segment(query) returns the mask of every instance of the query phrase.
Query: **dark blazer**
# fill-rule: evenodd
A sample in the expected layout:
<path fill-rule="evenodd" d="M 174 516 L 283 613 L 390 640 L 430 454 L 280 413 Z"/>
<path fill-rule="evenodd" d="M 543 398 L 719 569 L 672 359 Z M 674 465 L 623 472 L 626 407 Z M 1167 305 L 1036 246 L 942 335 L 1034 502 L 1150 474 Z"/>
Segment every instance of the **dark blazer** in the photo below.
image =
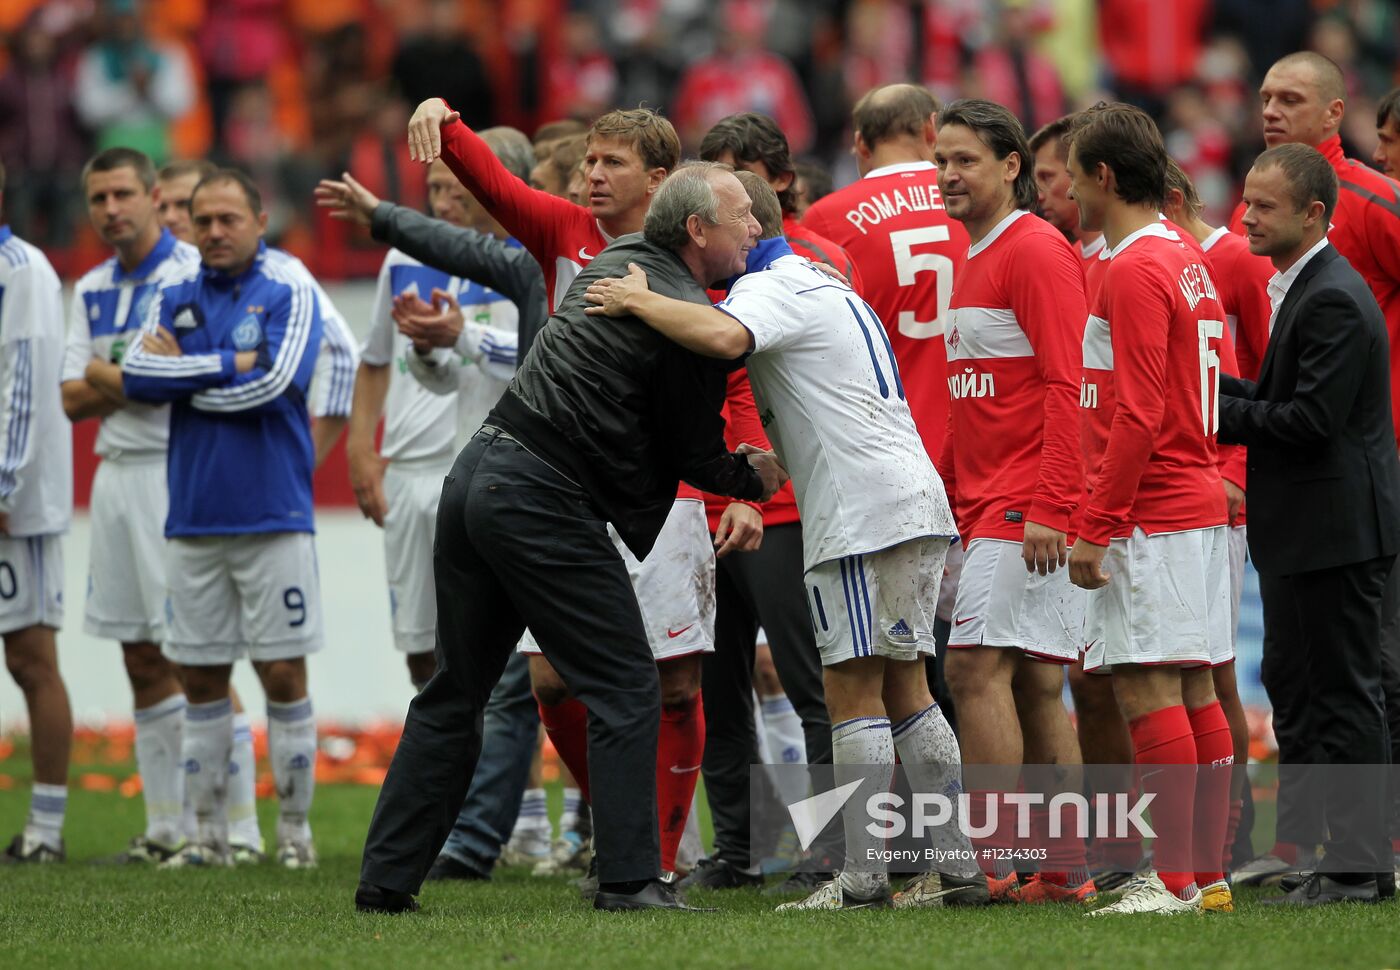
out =
<path fill-rule="evenodd" d="M 1276 316 L 1257 383 L 1225 376 L 1221 380 L 1219 441 L 1248 445 L 1248 539 L 1251 556 L 1259 572 L 1288 575 L 1366 561 L 1400 551 L 1400 468 L 1391 411 L 1389 346 L 1385 321 L 1368 285 L 1330 243 L 1306 264 L 1290 288 Z"/>

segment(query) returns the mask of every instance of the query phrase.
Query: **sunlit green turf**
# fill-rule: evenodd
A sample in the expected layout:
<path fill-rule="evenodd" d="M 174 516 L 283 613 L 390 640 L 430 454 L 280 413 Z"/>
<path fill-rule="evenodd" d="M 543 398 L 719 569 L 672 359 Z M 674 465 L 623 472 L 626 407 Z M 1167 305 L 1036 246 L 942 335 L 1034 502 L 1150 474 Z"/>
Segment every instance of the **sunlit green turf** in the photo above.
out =
<path fill-rule="evenodd" d="M 313 967 L 416 968 L 474 967 L 813 968 L 1012 966 L 1041 967 L 1400 967 L 1400 906 L 1391 904 L 1299 912 L 1262 906 L 1254 893 L 1243 896 L 1235 915 L 1090 921 L 1074 910 L 1020 907 L 916 912 L 866 911 L 842 914 L 773 914 L 773 900 L 752 891 L 693 895 L 693 901 L 719 908 L 712 914 L 614 915 L 590 911 L 565 879 L 540 879 L 518 870 L 501 871 L 490 884 L 428 885 L 420 914 L 393 917 L 357 915 L 352 906 L 359 852 L 376 792 L 364 787 L 324 786 L 317 793 L 313 821 L 323 864 L 316 872 L 294 873 L 267 866 L 226 871 L 172 871 L 94 866 L 92 859 L 117 851 L 142 825 L 142 802 L 113 793 L 73 792 L 66 831 L 71 862 L 60 866 L 0 869 L 0 968 L 151 968 L 244 967 L 262 970 L 306 970 Z M 18 777 L 18 787 L 0 793 L 0 836 L 19 831 L 27 807 L 26 766 L 13 759 L 0 768 Z M 274 803 L 263 802 L 264 832 L 271 832 Z"/>

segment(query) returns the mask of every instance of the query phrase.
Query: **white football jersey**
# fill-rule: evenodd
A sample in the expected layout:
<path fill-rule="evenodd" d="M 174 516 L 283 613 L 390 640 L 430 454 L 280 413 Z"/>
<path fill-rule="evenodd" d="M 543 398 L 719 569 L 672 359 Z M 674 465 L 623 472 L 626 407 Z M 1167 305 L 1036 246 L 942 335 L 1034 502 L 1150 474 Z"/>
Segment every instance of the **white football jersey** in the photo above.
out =
<path fill-rule="evenodd" d="M 883 325 L 866 303 L 851 289 L 798 256 L 776 258 L 766 269 L 742 276 L 718 308 L 734 317 L 753 334 L 754 350 L 746 364 L 760 417 L 778 456 L 791 475 L 803 526 L 805 570 L 845 556 L 875 552 L 914 538 L 957 534 L 943 485 L 916 430 Z"/>
<path fill-rule="evenodd" d="M 399 333 L 391 315 L 393 297 L 412 292 L 428 303 L 434 288 L 450 293 L 457 299 L 468 325 L 477 324 L 514 333 L 518 331 L 518 311 L 514 303 L 488 287 L 436 270 L 395 249 L 389 252 L 380 271 L 369 332 L 361 358 L 370 365 L 391 367 L 381 454 L 391 460 L 412 460 L 453 453 L 457 446 L 460 396 L 464 412 L 481 412 L 467 434 L 472 433 L 505 387 L 474 367 L 454 368 L 449 385 L 429 390 L 410 373 L 409 362 L 416 355 L 408 339 Z M 464 414 L 460 421 L 470 422 L 471 414 Z"/>
<path fill-rule="evenodd" d="M 3 451 L 0 455 L 0 508 L 9 514 L 8 532 L 14 537 L 66 533 L 72 518 L 72 427 L 62 408 L 60 383 L 64 354 L 64 342 L 61 284 L 42 251 L 12 235 L 8 226 L 0 226 L 0 433 L 3 437 Z"/>
<path fill-rule="evenodd" d="M 124 271 L 115 257 L 106 260 L 77 280 L 72 297 L 61 381 L 83 380 L 88 363 L 95 358 L 119 364 L 132 341 L 138 339 L 153 299 L 159 288 L 187 275 L 200 262 L 196 247 L 179 241 L 166 231 L 148 257 L 130 273 Z M 94 451 L 105 459 L 119 454 L 164 453 L 168 447 L 169 405 L 152 405 L 133 401 L 102 419 Z"/>

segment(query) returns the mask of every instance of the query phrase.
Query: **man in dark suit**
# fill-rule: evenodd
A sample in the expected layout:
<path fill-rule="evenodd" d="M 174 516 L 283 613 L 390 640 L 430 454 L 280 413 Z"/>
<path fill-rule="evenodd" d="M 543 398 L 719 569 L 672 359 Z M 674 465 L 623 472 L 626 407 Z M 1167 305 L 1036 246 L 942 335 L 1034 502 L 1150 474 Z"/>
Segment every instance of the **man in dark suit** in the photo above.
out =
<path fill-rule="evenodd" d="M 1364 280 L 1327 241 L 1326 234 L 1339 189 L 1327 159 L 1312 148 L 1289 143 L 1261 154 L 1246 179 L 1244 224 L 1252 253 L 1270 257 L 1278 271 L 1268 285 L 1274 312 L 1269 341 L 1257 383 L 1226 377 L 1221 378 L 1220 441 L 1247 445 L 1251 555 L 1260 574 L 1268 638 L 1263 668 L 1264 683 L 1274 707 L 1281 754 L 1313 745 L 1331 765 L 1383 765 L 1389 763 L 1389 742 L 1381 690 L 1380 622 L 1383 593 L 1400 544 L 1400 476 L 1390 404 L 1389 348 L 1384 317 Z M 1386 838 L 1384 786 L 1344 783 L 1335 775 L 1328 777 L 1325 811 L 1330 836 L 1321 870 L 1279 901 L 1303 905 L 1378 898 L 1375 873 L 1392 865 Z M 1304 797 L 1321 797 L 1321 786 L 1312 786 Z"/>

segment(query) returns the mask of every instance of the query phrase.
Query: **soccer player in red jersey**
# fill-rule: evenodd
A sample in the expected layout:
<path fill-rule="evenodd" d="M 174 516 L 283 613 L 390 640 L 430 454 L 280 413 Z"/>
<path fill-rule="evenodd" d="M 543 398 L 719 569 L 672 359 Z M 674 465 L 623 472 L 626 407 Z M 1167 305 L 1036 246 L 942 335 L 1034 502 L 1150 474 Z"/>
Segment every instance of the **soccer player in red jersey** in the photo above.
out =
<path fill-rule="evenodd" d="M 1029 145 L 1019 121 L 1006 108 L 985 100 L 958 100 L 940 112 L 935 157 L 942 196 L 949 215 L 964 225 L 972 242 L 951 297 L 946 341 L 950 421 L 938 467 L 954 509 L 965 552 L 944 670 L 959 713 L 960 740 L 966 764 L 1014 766 L 1025 763 L 1078 766 L 1079 745 L 1062 700 L 1063 666 L 1079 660 L 1085 594 L 1070 583 L 1065 567 L 1072 515 L 1083 497 L 1078 404 L 1086 303 L 1079 261 L 1059 231 L 1031 212 L 1037 198 Z M 1030 902 L 1085 902 L 1097 895 L 1086 868 L 1084 845 L 1070 826 L 1071 837 L 1049 840 L 1049 855 L 1037 877 L 1018 889 L 1008 852 L 987 866 L 993 896 Z M 986 848 L 1012 849 L 1015 813 L 1003 810 Z M 1049 834 L 1049 815 L 1043 810 L 1031 812 L 1038 831 Z M 987 804 L 974 792 L 974 810 Z"/>
<path fill-rule="evenodd" d="M 794 253 L 813 261 L 826 263 L 843 274 L 857 293 L 864 295 L 863 282 L 858 268 L 848 253 L 839 245 L 798 222 L 796 218 L 796 171 L 785 134 L 769 116 L 755 113 L 743 113 L 722 118 L 705 135 L 700 144 L 700 156 L 703 160 L 719 162 L 758 174 L 775 190 L 781 206 L 783 234 Z"/>
<path fill-rule="evenodd" d="M 1202 204 L 1190 178 L 1173 159 L 1168 161 L 1166 215 L 1170 221 L 1200 244 L 1226 316 L 1227 335 L 1234 338 L 1233 354 L 1221 342 L 1221 373 L 1256 380 L 1267 342 L 1271 309 L 1267 286 L 1274 269 L 1270 260 L 1251 253 L 1245 240 L 1222 227 L 1212 227 L 1201 219 Z M 1245 495 L 1245 448 L 1238 446 L 1221 446 L 1219 465 L 1228 503 L 1231 616 L 1230 628 L 1232 644 L 1236 642 L 1247 555 Z M 1234 659 L 1213 668 L 1215 690 L 1230 727 L 1235 765 L 1246 765 L 1248 760 L 1249 728 L 1237 687 Z M 1227 865 L 1243 808 L 1244 771 L 1236 770 L 1230 778 L 1229 816 L 1221 856 Z M 1224 781 L 1213 777 L 1212 784 Z"/>
<path fill-rule="evenodd" d="M 1386 317 L 1390 340 L 1393 412 L 1400 413 L 1400 184 L 1365 164 L 1344 155 L 1339 131 L 1345 112 L 1345 80 L 1339 67 L 1327 57 L 1308 50 L 1284 56 L 1269 69 L 1260 88 L 1265 144 L 1270 147 L 1293 142 L 1313 147 L 1327 157 L 1338 177 L 1341 190 L 1328 232 L 1328 240 L 1366 280 Z M 1230 224 L 1231 231 L 1244 235 L 1242 220 L 1245 207 L 1239 204 Z"/>
<path fill-rule="evenodd" d="M 888 331 L 915 423 L 931 459 L 940 454 L 949 411 L 946 383 L 945 322 L 957 268 L 968 250 L 967 232 L 947 215 L 937 185 L 937 171 L 931 159 L 936 137 L 937 102 L 923 87 L 894 83 L 868 91 L 853 108 L 854 151 L 862 178 L 812 204 L 802 224 L 845 248 L 859 267 L 868 301 Z"/>
<path fill-rule="evenodd" d="M 1329 160 L 1338 178 L 1340 189 L 1327 234 L 1328 240 L 1368 284 L 1385 316 L 1390 342 L 1392 411 L 1400 414 L 1400 184 L 1359 161 L 1344 156 L 1339 132 L 1345 112 L 1346 83 L 1339 67 L 1329 59 L 1310 50 L 1286 55 L 1271 66 L 1260 87 L 1264 141 L 1269 148 L 1292 142 L 1315 148 Z M 1278 834 L 1271 852 L 1237 874 L 1236 881 L 1247 883 L 1278 879 L 1281 873 L 1308 868 L 1310 849 L 1324 837 L 1321 815 L 1295 794 L 1291 782 L 1280 789 Z M 1391 731 L 1393 758 L 1400 754 L 1400 570 L 1394 570 L 1390 580 L 1382 616 L 1383 687 Z M 1275 714 L 1275 730 L 1283 763 L 1307 764 L 1323 761 L 1307 729 Z M 1231 221 L 1231 230 L 1243 235 L 1243 201 Z M 1393 821 L 1392 837 L 1400 834 Z"/>
<path fill-rule="evenodd" d="M 1111 672 L 1120 706 L 1128 721 L 1138 766 L 1231 763 L 1229 728 L 1214 692 L 1211 665 L 1230 658 L 1226 500 L 1217 465 L 1219 354 L 1225 316 L 1202 256 L 1158 218 L 1165 197 L 1166 151 L 1157 127 L 1141 109 L 1116 104 L 1089 110 L 1076 119 L 1071 135 L 1069 168 L 1083 226 L 1104 231 L 1112 260 L 1084 335 L 1083 433 L 1091 476 L 1069 559 L 1071 580 L 1091 592 L 1086 609 L 1084 667 Z M 1158 872 L 1146 877 L 1120 900 L 1090 915 L 1149 912 L 1188 913 L 1203 909 L 1204 883 L 1216 909 L 1224 909 L 1230 893 L 1217 866 L 1198 873 L 1192 851 L 1193 822 L 1209 845 L 1223 839 L 1227 806 L 1213 802 L 1198 806 L 1195 779 L 1159 770 L 1143 772 L 1141 786 L 1153 798 Z M 1100 406 L 1097 387 L 1108 380 L 1113 385 L 1113 406 Z"/>
<path fill-rule="evenodd" d="M 1372 157 L 1373 164 L 1390 178 L 1400 178 L 1400 88 L 1396 88 L 1387 94 L 1377 105 L 1377 133 L 1378 143 Z"/>
<path fill-rule="evenodd" d="M 1092 304 L 1107 267 L 1107 260 L 1100 258 L 1104 249 L 1103 232 L 1084 229 L 1080 224 L 1078 207 L 1068 194 L 1070 181 L 1067 166 L 1067 147 L 1065 140 L 1073 121 L 1073 115 L 1067 115 L 1045 125 L 1030 136 L 1029 145 L 1034 155 L 1034 176 L 1039 193 L 1038 200 L 1042 216 L 1064 235 L 1080 256 L 1084 274 L 1086 299 Z"/>
<path fill-rule="evenodd" d="M 469 192 L 540 262 L 552 311 L 580 271 L 617 236 L 640 231 L 652 197 L 680 157 L 680 143 L 672 124 L 646 108 L 606 113 L 590 127 L 584 163 L 588 184 L 588 206 L 577 205 L 533 188 L 505 169 L 493 152 L 441 99 L 429 99 L 418 106 L 409 124 L 410 155 L 419 161 L 432 161 L 441 156 Z M 683 482 L 658 546 L 643 564 L 627 563 L 639 588 L 654 589 L 660 575 L 677 587 L 674 597 L 649 596 L 643 610 L 694 603 L 699 615 L 688 613 L 673 625 L 662 624 L 666 635 L 652 638 L 662 691 L 662 718 L 659 735 L 656 778 L 663 868 L 671 873 L 693 796 L 704 747 L 704 718 L 700 693 L 701 653 L 713 651 L 713 605 L 713 560 L 701 493 Z M 531 678 L 547 734 L 588 798 L 587 712 L 527 636 L 523 650 L 531 654 Z M 761 513 L 737 501 L 725 514 L 745 524 L 737 549 L 754 548 L 761 533 Z M 695 592 L 696 581 L 679 563 L 691 563 L 697 576 L 709 570 L 708 597 Z"/>

